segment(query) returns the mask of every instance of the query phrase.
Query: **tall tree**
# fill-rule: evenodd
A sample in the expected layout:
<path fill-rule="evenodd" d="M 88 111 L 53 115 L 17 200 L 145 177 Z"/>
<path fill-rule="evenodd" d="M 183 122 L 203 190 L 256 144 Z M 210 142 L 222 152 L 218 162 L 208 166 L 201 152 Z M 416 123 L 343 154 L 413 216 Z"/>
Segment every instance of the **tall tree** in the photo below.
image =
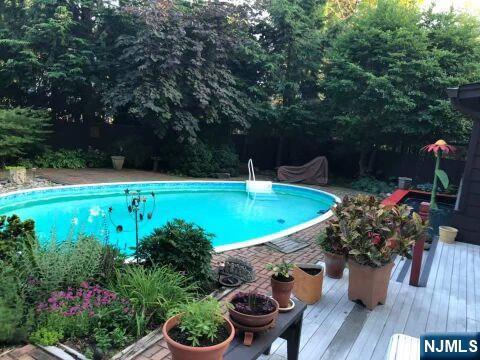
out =
<path fill-rule="evenodd" d="M 319 94 L 318 79 L 323 53 L 322 33 L 324 0 L 271 0 L 260 4 L 266 15 L 256 26 L 257 36 L 264 53 L 263 66 L 261 77 L 258 82 L 258 88 L 264 93 L 264 101 L 260 106 L 262 117 L 258 125 L 261 130 L 267 131 L 279 140 L 276 159 L 278 166 L 282 161 L 282 149 L 283 141 L 289 137 L 303 136 L 307 133 L 314 133 L 313 129 L 318 122 L 314 110 L 319 101 Z"/>
<path fill-rule="evenodd" d="M 477 20 L 466 16 L 452 13 L 436 15 L 431 12 L 422 13 L 418 7 L 410 4 L 405 5 L 393 0 L 379 0 L 377 5 L 363 6 L 360 11 L 349 19 L 341 32 L 334 40 L 327 54 L 324 82 L 326 98 L 325 105 L 331 112 L 331 126 L 335 129 L 337 137 L 361 153 L 359 165 L 360 175 L 364 175 L 369 169 L 368 155 L 383 146 L 418 146 L 428 140 L 441 137 L 461 141 L 467 138 L 468 123 L 452 111 L 445 92 L 446 87 L 471 81 L 480 75 L 480 28 Z"/>
<path fill-rule="evenodd" d="M 138 31 L 133 35 L 120 37 L 117 42 L 117 50 L 121 54 L 116 64 L 116 77 L 112 79 L 112 86 L 104 95 L 104 101 L 113 114 L 126 113 L 135 120 L 152 127 L 158 136 L 162 137 L 171 130 L 180 140 L 187 139 L 193 141 L 202 129 L 208 126 L 224 127 L 228 132 L 235 128 L 242 128 L 248 125 L 248 114 L 251 107 L 248 97 L 240 90 L 229 66 L 229 59 L 241 44 L 244 24 L 241 8 L 225 3 L 204 3 L 180 4 L 169 1 L 160 1 L 150 6 L 133 8 L 130 12 L 136 17 Z"/>

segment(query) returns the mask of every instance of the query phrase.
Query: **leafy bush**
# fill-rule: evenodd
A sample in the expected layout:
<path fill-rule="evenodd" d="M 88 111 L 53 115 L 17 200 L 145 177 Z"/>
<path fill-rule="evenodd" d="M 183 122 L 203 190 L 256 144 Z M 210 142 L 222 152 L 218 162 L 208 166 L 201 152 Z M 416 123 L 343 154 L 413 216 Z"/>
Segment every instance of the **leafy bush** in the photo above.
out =
<path fill-rule="evenodd" d="M 116 280 L 110 285 L 121 297 L 128 298 L 133 307 L 135 313 L 136 329 L 137 336 L 141 336 L 145 332 L 146 326 L 153 323 L 158 324 L 166 320 L 167 314 L 177 308 L 182 304 L 193 299 L 194 292 L 196 288 L 192 285 L 188 284 L 189 279 L 166 266 L 160 267 L 146 268 L 132 265 L 123 271 L 117 271 Z"/>
<path fill-rule="evenodd" d="M 366 176 L 354 181 L 350 184 L 351 188 L 362 191 L 374 194 L 382 194 L 391 192 L 394 188 L 394 186 L 370 176 Z"/>
<path fill-rule="evenodd" d="M 339 222 L 341 240 L 344 248 L 348 250 L 348 255 L 360 264 L 375 267 L 380 267 L 392 261 L 392 257 L 396 254 L 410 258 L 409 252 L 415 241 L 426 236 L 427 225 L 417 213 L 412 213 L 408 206 L 383 205 L 375 197 L 360 195 L 352 198 L 346 197 L 333 211 Z"/>
<path fill-rule="evenodd" d="M 220 327 L 225 323 L 223 316 L 220 302 L 213 298 L 209 297 L 209 298 L 196 302 L 191 302 L 180 307 L 180 320 L 178 325 L 181 331 L 182 332 L 187 334 L 187 340 L 191 342 L 191 346 L 199 346 L 206 341 L 214 342 L 218 335 Z"/>
<path fill-rule="evenodd" d="M 213 149 L 213 154 L 214 172 L 228 172 L 232 176 L 238 176 L 239 172 L 239 159 L 232 146 L 223 146 L 222 147 Z"/>
<path fill-rule="evenodd" d="M 192 223 L 188 223 L 180 219 L 174 219 L 161 228 L 154 229 L 153 233 L 143 238 L 139 244 L 137 256 L 144 261 L 148 265 L 154 264 L 159 265 L 169 265 L 179 271 L 183 271 L 195 281 L 204 284 L 212 279 L 211 263 L 213 247 L 211 241 L 213 235 L 205 232 L 202 228 Z"/>
<path fill-rule="evenodd" d="M 23 159 L 18 163 L 29 168 L 33 167 L 46 168 L 57 168 L 78 169 L 92 167 L 92 168 L 110 166 L 110 160 L 106 154 L 97 149 L 90 148 L 86 151 L 80 149 L 70 150 L 72 149 L 46 150 L 43 154 L 36 156 L 33 160 Z"/>
<path fill-rule="evenodd" d="M 17 270 L 0 260 L 0 344 L 7 344 L 20 343 L 26 339 L 30 320 L 29 312 L 26 308 L 22 290 L 22 284 L 17 274 Z"/>
<path fill-rule="evenodd" d="M 29 338 L 30 342 L 40 345 L 45 346 L 51 346 L 55 345 L 63 339 L 64 337 L 63 333 L 43 327 L 41 327 L 32 333 Z"/>
<path fill-rule="evenodd" d="M 216 172 L 227 172 L 234 176 L 238 175 L 239 170 L 239 161 L 238 156 L 230 146 L 213 147 L 199 140 L 193 144 L 185 144 L 179 148 L 180 144 L 175 144 L 165 156 L 168 160 L 168 166 L 176 172 L 193 177 L 207 177 Z"/>
<path fill-rule="evenodd" d="M 15 214 L 8 217 L 6 216 L 0 216 L 0 260 L 4 260 L 12 254 L 12 252 L 18 251 L 27 240 L 35 237 L 34 225 L 34 221 L 30 219 L 23 221 Z"/>

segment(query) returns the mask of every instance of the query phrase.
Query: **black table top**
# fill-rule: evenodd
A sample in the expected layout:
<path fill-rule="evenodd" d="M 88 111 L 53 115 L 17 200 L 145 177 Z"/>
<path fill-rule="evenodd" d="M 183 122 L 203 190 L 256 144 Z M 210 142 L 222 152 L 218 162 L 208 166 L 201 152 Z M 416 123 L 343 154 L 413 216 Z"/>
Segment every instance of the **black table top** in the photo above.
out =
<path fill-rule="evenodd" d="M 298 299 L 292 299 L 295 303 L 295 307 L 289 312 L 279 314 L 275 327 L 264 333 L 254 334 L 254 339 L 251 346 L 247 346 L 243 345 L 243 332 L 238 332 L 233 340 L 224 356 L 224 360 L 231 360 L 238 359 L 240 360 L 255 359 L 264 353 L 278 337 L 280 337 L 291 324 L 303 315 L 307 305 Z"/>

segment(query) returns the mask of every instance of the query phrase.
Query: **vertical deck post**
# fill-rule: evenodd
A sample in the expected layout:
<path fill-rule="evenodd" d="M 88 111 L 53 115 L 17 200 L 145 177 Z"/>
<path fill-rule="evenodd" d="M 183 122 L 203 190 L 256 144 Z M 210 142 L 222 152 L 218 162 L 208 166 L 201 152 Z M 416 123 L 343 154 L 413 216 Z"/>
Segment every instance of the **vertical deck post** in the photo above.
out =
<path fill-rule="evenodd" d="M 419 286 L 419 281 L 421 270 L 423 253 L 425 241 L 425 237 L 415 242 L 413 249 L 412 262 L 411 269 L 409 285 L 414 286 Z"/>

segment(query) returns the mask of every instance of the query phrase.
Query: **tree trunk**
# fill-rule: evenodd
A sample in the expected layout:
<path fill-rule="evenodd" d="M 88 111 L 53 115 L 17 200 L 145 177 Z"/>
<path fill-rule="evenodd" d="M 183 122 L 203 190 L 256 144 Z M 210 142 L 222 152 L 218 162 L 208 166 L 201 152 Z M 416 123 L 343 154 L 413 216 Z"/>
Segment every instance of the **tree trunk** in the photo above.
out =
<path fill-rule="evenodd" d="M 358 162 L 359 170 L 359 177 L 361 177 L 365 176 L 366 172 L 365 163 L 365 159 L 367 155 L 367 152 L 365 148 L 362 148 L 360 153 L 360 157 Z"/>
<path fill-rule="evenodd" d="M 372 174 L 374 171 L 374 167 L 377 153 L 377 149 L 373 149 L 370 154 L 368 164 L 367 172 L 370 174 Z"/>

